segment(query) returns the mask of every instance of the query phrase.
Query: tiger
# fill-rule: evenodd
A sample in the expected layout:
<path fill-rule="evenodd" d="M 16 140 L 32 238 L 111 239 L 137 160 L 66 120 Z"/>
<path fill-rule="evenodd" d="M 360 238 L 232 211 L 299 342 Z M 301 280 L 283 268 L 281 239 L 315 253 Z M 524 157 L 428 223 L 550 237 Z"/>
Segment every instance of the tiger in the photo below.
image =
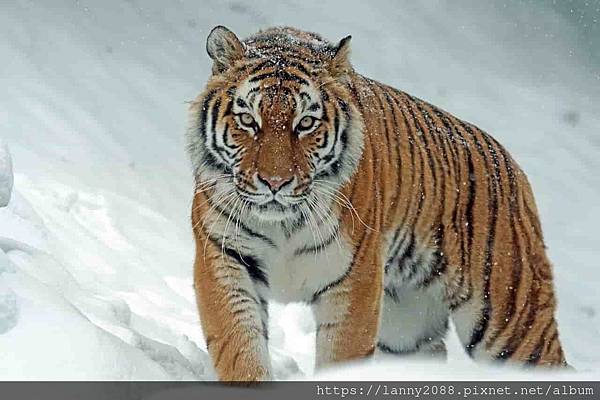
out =
<path fill-rule="evenodd" d="M 272 301 L 284 304 L 297 302 L 309 305 L 316 325 L 315 370 L 377 354 L 412 355 L 444 359 L 446 352 L 444 341 L 451 320 L 461 344 L 474 361 L 532 366 L 567 367 L 557 328 L 552 272 L 533 195 L 527 176 L 503 146 L 486 132 L 425 101 L 356 73 L 350 61 L 350 35 L 333 44 L 319 35 L 289 27 L 268 28 L 242 40 L 226 27 L 216 26 L 207 37 L 206 50 L 212 61 L 212 72 L 203 91 L 190 104 L 186 138 L 195 181 L 191 218 L 195 242 L 194 287 L 200 322 L 216 376 L 222 381 L 259 381 L 275 379 L 268 348 L 268 305 Z"/>

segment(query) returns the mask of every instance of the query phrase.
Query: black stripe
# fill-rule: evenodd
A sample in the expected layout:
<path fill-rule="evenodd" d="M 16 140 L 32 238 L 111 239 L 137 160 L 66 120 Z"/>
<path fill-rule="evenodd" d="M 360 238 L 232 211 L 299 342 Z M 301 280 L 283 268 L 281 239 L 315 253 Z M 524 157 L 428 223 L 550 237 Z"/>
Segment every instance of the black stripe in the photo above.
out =
<path fill-rule="evenodd" d="M 325 122 L 329 122 L 329 115 L 327 110 L 327 106 L 324 104 L 323 103 L 321 119 Z"/>
<path fill-rule="evenodd" d="M 385 294 L 389 296 L 394 302 L 398 302 L 399 298 L 398 297 L 397 288 L 394 286 L 390 287 L 385 287 L 384 290 Z"/>
<path fill-rule="evenodd" d="M 217 91 L 213 90 L 208 93 L 205 97 L 202 104 L 202 108 L 199 115 L 199 122 L 198 126 L 201 134 L 204 136 L 206 135 L 206 126 L 207 116 L 209 108 L 209 104 L 215 96 L 216 92 Z"/>
<path fill-rule="evenodd" d="M 393 260 L 397 258 L 400 249 L 404 243 L 406 238 L 407 234 L 404 234 L 401 239 L 399 236 L 402 231 L 402 226 L 396 229 L 394 236 L 391 242 L 391 245 L 388 251 L 388 255 L 386 263 L 384 268 L 384 272 L 387 273 L 389 269 L 392 265 Z"/>
<path fill-rule="evenodd" d="M 274 65 L 274 64 L 271 60 L 267 60 L 267 61 L 262 62 L 255 66 L 249 73 L 249 75 L 252 75 L 264 69 L 268 68 L 272 68 Z"/>
<path fill-rule="evenodd" d="M 239 228 L 248 236 L 261 240 L 273 248 L 277 247 L 275 243 L 270 238 L 259 233 L 251 229 L 240 220 L 239 223 Z M 213 199 L 209 196 L 207 199 L 208 203 L 218 211 L 218 212 L 223 214 L 226 218 L 230 217 L 229 213 L 218 204 L 214 203 Z"/>
<path fill-rule="evenodd" d="M 318 111 L 321 107 L 320 104 L 316 103 L 313 103 L 309 105 L 307 109 L 309 111 L 314 112 Z"/>
<path fill-rule="evenodd" d="M 284 60 L 283 60 L 279 63 L 277 63 L 278 66 L 283 67 L 289 67 L 298 69 L 299 71 L 308 76 L 310 76 L 311 72 L 300 62 L 296 60 L 290 59 L 286 59 Z"/>
<path fill-rule="evenodd" d="M 429 133 L 437 147 L 442 152 L 443 162 L 438 164 L 438 170 L 440 173 L 441 182 L 440 183 L 440 197 L 437 202 L 441 204 L 436 221 L 438 228 L 437 237 L 438 241 L 444 239 L 444 230 L 445 228 L 443 218 L 445 213 L 446 199 L 446 168 L 449 164 L 448 157 L 445 144 L 438 133 L 439 128 L 437 126 L 430 115 L 428 110 L 425 108 L 430 106 L 419 99 L 415 104 L 418 110 L 421 114 L 427 126 Z"/>
<path fill-rule="evenodd" d="M 248 297 L 236 296 L 231 296 L 234 298 L 230 298 L 229 303 L 232 306 L 238 306 L 245 303 L 250 303 L 255 304 L 255 303 L 254 299 Z M 246 312 L 247 308 L 245 309 L 240 309 L 235 312 Z"/>
<path fill-rule="evenodd" d="M 314 304 L 315 303 L 316 303 L 323 294 L 334 287 L 342 283 L 349 275 L 352 269 L 352 264 L 351 264 L 342 275 L 337 279 L 331 282 L 325 286 L 314 293 L 311 299 L 310 303 Z"/>
<path fill-rule="evenodd" d="M 463 275 L 468 274 L 469 280 L 469 290 L 467 295 L 453 301 L 451 305 L 451 310 L 454 310 L 471 299 L 473 293 L 473 289 L 471 275 L 472 268 L 467 268 L 467 263 L 464 258 L 468 256 L 468 265 L 472 266 L 472 252 L 474 236 L 474 202 L 478 186 L 475 177 L 475 169 L 473 159 L 473 155 L 468 144 L 457 128 L 456 132 L 461 139 L 467 158 L 467 201 L 465 209 L 467 238 L 466 249 L 463 245 Z M 458 124 L 455 123 L 451 125 L 458 128 Z M 446 114 L 445 119 L 449 118 Z M 461 242 L 465 243 L 462 239 Z"/>
<path fill-rule="evenodd" d="M 426 288 L 430 286 L 436 279 L 440 277 L 446 272 L 447 268 L 447 261 L 445 257 L 441 255 L 438 249 L 434 254 L 434 261 L 430 264 L 434 266 L 430 270 L 428 275 L 423 279 L 419 287 Z"/>
<path fill-rule="evenodd" d="M 247 104 L 243 99 L 239 98 L 238 97 L 235 101 L 237 106 L 241 108 L 249 108 Z"/>
<path fill-rule="evenodd" d="M 211 128 L 212 132 L 216 132 L 216 126 L 219 114 L 221 104 L 221 100 L 219 97 L 215 102 L 212 109 L 211 122 Z"/>
<path fill-rule="evenodd" d="M 403 189 L 402 180 L 402 157 L 400 145 L 398 142 L 398 123 L 396 113 L 394 106 L 395 104 L 392 99 L 388 92 L 389 88 L 385 87 L 381 89 L 385 97 L 389 111 L 392 116 L 392 122 L 394 129 L 393 133 L 391 136 L 394 142 L 393 149 L 397 158 L 397 162 L 391 165 L 397 169 L 397 180 L 395 183 L 396 190 L 393 191 L 393 196 L 389 204 L 396 204 L 399 198 L 401 198 Z"/>
<path fill-rule="evenodd" d="M 330 167 L 330 163 L 336 156 L 336 147 L 339 140 L 342 135 L 344 135 L 344 142 L 342 142 L 344 145 L 341 150 L 339 154 L 341 154 L 344 152 L 347 141 L 347 128 L 344 128 L 342 132 L 339 131 L 340 127 L 339 115 L 337 111 L 334 120 L 334 140 L 330 151 L 324 156 L 320 159 L 323 163 L 324 168 Z M 337 173 L 334 168 L 330 173 L 333 174 Z M 350 121 L 350 120 L 345 121 L 348 126 Z"/>
<path fill-rule="evenodd" d="M 268 281 L 266 275 L 259 262 L 255 257 L 247 255 L 243 255 L 239 252 L 230 248 L 225 247 L 225 253 L 232 258 L 237 261 L 240 265 L 244 266 L 248 273 L 252 281 L 257 281 L 263 284 L 268 287 L 269 286 Z"/>
<path fill-rule="evenodd" d="M 461 197 L 460 194 L 462 170 L 459 158 L 458 150 L 456 147 L 457 143 L 455 135 L 457 136 L 452 126 L 449 122 L 447 116 L 439 109 L 437 107 L 431 106 L 434 113 L 441 122 L 445 130 L 446 134 L 443 139 L 446 144 L 449 139 L 449 147 L 453 161 L 453 165 L 455 180 L 455 186 L 459 191 L 452 212 L 453 212 L 452 221 L 455 232 L 459 233 L 463 230 L 459 221 L 458 216 Z M 466 252 L 463 247 L 461 258 L 464 267 L 466 264 Z M 464 279 L 464 272 L 461 276 L 461 284 Z M 460 138 L 463 140 L 463 147 L 464 145 L 464 139 Z"/>
<path fill-rule="evenodd" d="M 459 213 L 462 209 L 461 204 L 462 171 L 458 139 L 465 147 L 464 139 L 457 134 L 443 111 L 433 105 L 427 104 L 437 118 L 442 123 L 442 128 L 436 128 L 437 133 L 443 132 L 443 135 L 438 135 L 441 139 L 443 143 L 444 157 L 448 167 L 452 167 L 454 178 L 454 184 L 457 191 L 452 209 L 451 223 L 456 234 L 460 236 L 461 262 L 463 267 L 458 270 L 459 274 L 458 281 L 456 285 L 458 291 L 451 295 L 450 305 L 451 309 L 455 309 L 457 305 L 465 301 L 471 293 L 471 283 L 470 279 L 467 286 L 465 283 L 466 274 L 465 272 L 467 263 L 466 260 L 467 256 L 464 244 L 464 236 L 463 232 L 464 226 L 458 217 Z M 445 146 L 449 146 L 451 162 L 448 159 Z"/>
<path fill-rule="evenodd" d="M 380 133 L 384 135 L 388 156 L 387 158 L 391 164 L 393 158 L 392 154 L 393 150 L 391 145 L 389 141 L 390 136 L 389 129 L 389 125 L 381 98 L 378 94 L 376 90 L 379 86 L 373 81 L 367 78 L 367 83 L 372 94 L 372 96 L 376 101 L 378 105 L 380 116 L 376 119 L 380 122 L 382 129 Z"/>
<path fill-rule="evenodd" d="M 337 99 L 337 100 L 341 110 L 344 114 L 349 115 L 350 111 L 349 105 L 347 102 L 340 98 Z"/>
<path fill-rule="evenodd" d="M 443 207 L 444 203 L 443 188 L 444 180 L 443 172 L 441 185 L 438 183 L 438 176 L 436 171 L 443 170 L 439 164 L 439 162 L 436 157 L 431 153 L 432 146 L 429 137 L 431 137 L 435 143 L 435 138 L 425 115 L 421 112 L 422 117 L 425 122 L 426 126 L 422 125 L 415 111 L 421 111 L 418 103 L 420 100 L 405 93 L 403 93 L 409 100 L 407 109 L 413 119 L 414 123 L 418 125 L 418 129 L 422 135 L 418 135 L 422 140 L 426 154 L 433 183 L 433 195 L 435 199 L 435 204 L 441 203 Z M 441 223 L 441 215 L 439 215 L 435 222 L 436 226 L 432 228 L 436 230 L 442 230 L 442 238 L 443 236 L 443 227 Z M 437 198 L 437 194 L 439 186 L 441 186 L 440 199 Z M 421 209 L 422 205 L 421 203 L 419 210 Z M 418 221 L 418 216 L 416 220 Z"/>
<path fill-rule="evenodd" d="M 268 311 L 268 301 L 259 295 L 259 300 L 261 308 L 265 316 L 265 319 L 261 314 L 261 322 L 263 331 L 263 335 L 266 340 L 270 339 L 269 338 L 268 321 L 269 316 Z"/>
<path fill-rule="evenodd" d="M 418 220 L 423 207 L 424 201 L 426 196 L 426 192 L 424 184 L 425 166 L 425 162 L 422 150 L 422 146 L 417 146 L 415 137 L 413 130 L 410 126 L 409 120 L 404 110 L 409 110 L 408 106 L 403 107 L 399 105 L 400 110 L 407 128 L 407 131 L 409 136 L 408 140 L 413 160 L 412 187 L 416 186 L 415 185 L 414 177 L 416 176 L 415 169 L 414 157 L 418 155 L 420 170 L 418 175 L 419 179 L 418 185 L 419 189 L 417 207 L 413 221 L 411 221 L 411 225 L 414 225 Z M 414 149 L 418 147 L 418 154 Z M 416 122 L 413 116 L 413 123 Z M 406 212 L 409 214 L 410 209 Z M 405 93 L 401 93 L 399 94 L 405 95 Z"/>
<path fill-rule="evenodd" d="M 321 144 L 317 144 L 317 148 L 322 149 L 324 149 L 328 147 L 329 141 L 329 136 L 330 136 L 328 131 L 325 131 L 323 135 L 323 141 Z M 320 159 L 320 157 L 318 157 L 318 152 L 316 157 Z"/>
<path fill-rule="evenodd" d="M 422 264 L 423 253 L 421 252 L 420 252 L 415 259 L 409 260 L 407 261 L 409 261 L 405 266 L 405 268 L 408 264 L 408 268 L 406 268 L 409 272 L 405 279 L 406 282 L 411 282 L 418 271 L 419 268 Z"/>
<path fill-rule="evenodd" d="M 503 188 L 501 184 L 500 185 L 501 179 L 501 172 L 499 159 L 498 157 L 497 150 L 494 146 L 489 135 L 484 132 L 480 130 L 480 133 L 486 145 L 487 145 L 488 151 L 491 155 L 492 159 L 493 173 L 493 178 L 497 186 L 497 191 L 498 189 L 500 195 L 503 195 Z"/>
<path fill-rule="evenodd" d="M 229 132 L 229 124 L 226 123 L 224 127 L 223 136 L 223 143 L 224 143 L 226 147 L 221 146 L 216 144 L 216 141 L 213 141 L 213 145 L 217 151 L 222 152 L 220 153 L 225 153 L 227 157 L 231 158 L 235 158 L 235 157 L 238 153 L 237 149 L 238 151 L 239 146 L 233 146 L 228 143 L 228 141 L 227 136 Z"/>
<path fill-rule="evenodd" d="M 421 123 L 415 113 L 413 106 L 416 107 L 416 100 L 409 95 L 404 93 L 410 100 L 408 103 L 407 111 L 408 111 L 415 124 L 415 125 L 419 125 L 417 129 L 422 133 L 419 136 L 424 146 L 423 147 L 426 153 L 428 164 L 431 172 L 433 183 L 434 188 L 433 192 L 436 193 L 438 188 L 437 179 L 436 169 L 434 164 L 437 164 L 437 160 L 433 156 L 431 152 L 431 146 L 428 139 L 429 133 Z"/>
<path fill-rule="evenodd" d="M 242 287 L 233 287 L 229 289 L 228 294 L 229 299 L 234 298 L 247 298 L 258 304 L 259 302 L 248 290 Z"/>
<path fill-rule="evenodd" d="M 513 247 L 512 252 L 512 289 L 507 288 L 510 292 L 508 303 L 505 308 L 505 314 L 503 320 L 505 322 L 502 329 L 497 329 L 495 334 L 492 338 L 492 340 L 499 336 L 512 322 L 515 317 L 519 315 L 516 311 L 516 304 L 518 292 L 518 287 L 520 287 L 521 273 L 525 256 L 519 242 L 520 236 L 517 230 L 517 226 L 518 222 L 516 216 L 519 207 L 516 201 L 516 183 L 514 180 L 513 172 L 506 154 L 501 147 L 496 148 L 501 152 L 504 167 L 505 167 L 509 185 L 509 197 L 508 201 L 509 205 L 508 213 L 509 213 L 512 237 L 512 243 Z M 500 169 L 500 163 L 498 159 L 495 166 Z M 498 173 L 498 179 L 500 179 L 500 173 Z M 488 140 L 488 145 L 491 146 L 491 144 Z"/>
<path fill-rule="evenodd" d="M 340 322 L 322 322 L 324 323 L 319 323 L 316 329 L 316 332 L 317 336 L 319 335 L 322 329 L 332 329 L 338 327 L 340 324 Z"/>
<path fill-rule="evenodd" d="M 299 96 L 301 100 L 304 104 L 310 103 L 312 100 L 308 93 L 304 92 L 300 92 L 299 95 Z"/>
<path fill-rule="evenodd" d="M 248 91 L 247 97 L 248 101 L 250 104 L 250 109 L 253 109 L 254 107 L 255 100 L 258 92 L 260 92 L 260 87 L 254 87 Z"/>
<path fill-rule="evenodd" d="M 380 342 L 377 343 L 377 347 L 382 351 L 386 353 L 395 354 L 399 355 L 410 354 L 419 351 L 421 347 L 425 344 L 438 340 L 440 336 L 440 332 L 435 331 L 430 334 L 425 335 L 416 341 L 415 346 L 411 349 L 404 349 L 400 350 L 398 349 L 394 349 L 388 345 Z M 448 325 L 448 321 L 445 322 L 445 327 L 442 332 L 446 332 Z"/>
<path fill-rule="evenodd" d="M 498 149 L 502 155 L 507 173 L 509 184 L 510 193 L 508 201 L 509 203 L 509 211 L 511 219 L 511 224 L 513 239 L 513 274 L 512 279 L 513 285 L 511 300 L 508 308 L 507 315 L 510 315 L 510 321 L 514 319 L 515 315 L 519 315 L 516 311 L 516 305 L 518 290 L 522 279 L 521 275 L 524 268 L 523 255 L 524 249 L 520 247 L 519 239 L 520 237 L 517 231 L 517 220 L 523 223 L 517 215 L 521 212 L 517 197 L 517 184 L 514 171 L 511 164 L 511 160 L 505 150 L 501 145 L 497 144 Z"/>
<path fill-rule="evenodd" d="M 474 165 L 471 152 L 466 147 L 468 156 L 467 164 L 468 182 L 467 202 L 465 210 L 466 221 L 467 239 L 466 249 L 463 250 L 463 254 L 468 255 L 468 265 L 472 266 L 472 254 L 474 235 L 474 205 L 477 188 L 477 184 L 474 178 Z M 469 292 L 466 298 L 462 299 L 464 303 L 470 300 L 473 292 L 471 273 L 472 269 L 465 264 L 463 267 L 463 274 L 469 274 Z"/>
<path fill-rule="evenodd" d="M 336 113 L 334 119 L 334 131 L 337 135 L 337 132 L 339 132 L 340 122 L 339 115 L 340 114 Z"/>
<path fill-rule="evenodd" d="M 493 256 L 492 251 L 493 244 L 495 237 L 497 218 L 497 190 L 495 182 L 488 182 L 488 193 L 489 199 L 488 204 L 489 226 L 485 252 L 485 259 L 483 275 L 484 283 L 483 303 L 484 303 L 482 314 L 478 323 L 472 334 L 470 342 L 467 346 L 467 351 L 470 356 L 474 349 L 482 340 L 486 332 L 490 322 L 492 310 L 490 295 L 491 297 L 490 286 L 492 267 L 492 260 Z M 489 173 L 488 159 L 480 145 L 472 129 L 467 125 L 463 123 L 463 128 L 469 133 L 476 144 L 484 160 L 484 165 L 487 173 Z"/>
<path fill-rule="evenodd" d="M 411 185 L 408 187 L 411 188 L 411 192 L 406 195 L 407 196 L 412 197 L 412 190 L 415 186 L 415 177 L 416 165 L 415 160 L 414 137 L 408 119 L 403 110 L 398 98 L 394 97 L 399 93 L 395 92 L 392 92 L 392 99 L 400 113 L 404 125 L 406 129 L 407 138 L 406 142 L 408 143 L 409 151 L 408 150 L 411 160 Z M 404 213 L 402 221 L 399 226 L 403 227 L 407 221 L 411 206 L 413 202 L 408 202 L 406 213 Z"/>
<path fill-rule="evenodd" d="M 408 350 L 399 350 L 393 349 L 387 345 L 380 342 L 379 343 L 378 341 L 377 346 L 382 352 L 390 354 L 399 355 L 405 355 L 414 353 L 419 350 L 416 346 L 415 348 Z"/>
<path fill-rule="evenodd" d="M 403 258 L 410 260 L 413 260 L 415 256 L 416 250 L 416 243 L 415 239 L 413 235 L 409 235 L 410 241 L 405 254 Z"/>
<path fill-rule="evenodd" d="M 303 85 L 308 85 L 308 81 L 301 77 L 284 70 L 275 70 L 275 71 L 263 73 L 255 76 L 248 81 L 251 83 L 259 82 L 258 81 L 270 78 L 277 78 L 288 81 L 293 81 L 299 83 Z"/>
<path fill-rule="evenodd" d="M 532 352 L 527 359 L 527 364 L 536 365 L 539 361 L 543 355 L 543 351 L 547 343 L 551 343 L 558 336 L 556 331 L 550 340 L 546 340 L 546 336 L 549 330 L 553 327 L 554 321 L 553 319 L 550 319 L 548 325 L 544 329 L 536 346 Z"/>
<path fill-rule="evenodd" d="M 275 248 L 277 247 L 275 243 L 270 238 L 259 233 L 251 229 L 241 221 L 240 220 L 239 226 L 247 235 L 252 237 L 254 238 L 258 238 L 272 247 Z"/>
<path fill-rule="evenodd" d="M 286 239 L 289 239 L 295 234 L 303 227 L 306 225 L 305 215 L 299 215 L 296 219 L 292 220 L 288 220 L 281 222 L 281 226 L 284 233 Z"/>
<path fill-rule="evenodd" d="M 233 100 L 229 99 L 229 101 L 228 101 L 223 115 L 226 116 L 227 116 L 231 115 L 233 106 Z"/>
<path fill-rule="evenodd" d="M 348 277 L 351 272 L 356 261 L 356 257 L 358 253 L 359 249 L 355 249 L 352 260 L 349 266 L 343 274 L 339 278 L 328 284 L 314 293 L 310 302 L 315 304 L 323 294 L 334 287 L 340 284 Z M 367 236 L 368 231 L 365 229 L 359 243 L 364 243 L 365 239 Z"/>
<path fill-rule="evenodd" d="M 326 239 L 320 243 L 315 246 L 314 244 L 310 246 L 306 245 L 300 248 L 299 248 L 294 251 L 294 256 L 299 256 L 308 254 L 313 253 L 317 253 L 323 250 L 331 244 L 335 239 L 338 235 L 339 231 L 339 223 L 334 232 Z"/>
<path fill-rule="evenodd" d="M 444 165 L 438 165 L 438 170 L 440 170 L 440 197 L 437 203 L 441 202 L 441 207 L 438 207 L 439 211 L 435 222 L 437 231 L 435 232 L 434 242 L 437 248 L 434 254 L 433 268 L 431 268 L 428 275 L 423 280 L 420 287 L 428 287 L 435 279 L 440 277 L 446 270 L 447 266 L 446 260 L 441 255 L 440 250 L 443 246 L 445 228 L 445 224 L 443 218 L 445 213 L 446 199 L 446 168 L 449 164 L 445 143 L 440 143 L 438 139 L 442 140 L 437 133 L 438 129 L 428 112 L 425 108 L 427 104 L 419 100 L 416 104 L 424 119 L 430 134 L 439 149 L 441 149 Z"/>

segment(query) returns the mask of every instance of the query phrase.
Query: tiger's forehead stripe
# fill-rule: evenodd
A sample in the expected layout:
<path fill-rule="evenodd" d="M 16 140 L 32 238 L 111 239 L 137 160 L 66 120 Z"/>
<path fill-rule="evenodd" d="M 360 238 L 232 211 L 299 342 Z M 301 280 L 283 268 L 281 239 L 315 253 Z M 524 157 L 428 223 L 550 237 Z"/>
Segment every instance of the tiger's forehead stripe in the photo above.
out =
<path fill-rule="evenodd" d="M 266 79 L 271 78 L 276 78 L 282 81 L 292 81 L 300 84 L 301 85 L 307 85 L 309 84 L 308 80 L 290 71 L 283 69 L 278 69 L 268 72 L 263 72 L 250 78 L 250 82 L 255 82 Z"/>
<path fill-rule="evenodd" d="M 252 68 L 231 96 L 241 97 L 238 109 L 244 108 L 260 113 L 263 98 L 267 92 L 274 94 L 273 88 L 278 88 L 279 91 L 287 93 L 293 101 L 293 107 L 297 112 L 306 112 L 320 117 L 321 104 L 319 104 L 320 94 L 311 82 L 311 75 L 308 68 L 299 62 L 290 62 L 276 63 L 272 60 L 268 60 L 257 63 L 253 63 Z"/>
<path fill-rule="evenodd" d="M 261 81 L 251 78 L 243 83 L 234 95 L 237 109 L 244 109 L 251 110 L 259 114 L 263 112 L 263 99 L 266 97 L 277 97 L 281 99 L 289 98 L 293 103 L 291 108 L 295 111 L 294 126 L 304 116 L 308 115 L 320 118 L 327 114 L 320 102 L 320 92 L 316 89 L 309 82 L 301 83 L 297 80 L 282 80 L 276 75 L 269 75 L 268 77 L 264 76 Z"/>

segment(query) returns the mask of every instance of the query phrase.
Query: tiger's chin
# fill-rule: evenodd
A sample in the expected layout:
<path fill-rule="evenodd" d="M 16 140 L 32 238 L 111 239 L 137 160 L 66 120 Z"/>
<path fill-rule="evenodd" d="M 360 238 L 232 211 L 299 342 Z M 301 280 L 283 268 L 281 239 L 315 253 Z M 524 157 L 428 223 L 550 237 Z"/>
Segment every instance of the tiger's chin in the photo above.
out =
<path fill-rule="evenodd" d="M 271 203 L 261 205 L 253 204 L 250 209 L 250 212 L 253 217 L 262 222 L 270 222 L 274 223 L 279 222 L 283 222 L 298 219 L 300 215 L 300 208 L 296 205 L 285 206 L 275 202 L 269 202 Z"/>

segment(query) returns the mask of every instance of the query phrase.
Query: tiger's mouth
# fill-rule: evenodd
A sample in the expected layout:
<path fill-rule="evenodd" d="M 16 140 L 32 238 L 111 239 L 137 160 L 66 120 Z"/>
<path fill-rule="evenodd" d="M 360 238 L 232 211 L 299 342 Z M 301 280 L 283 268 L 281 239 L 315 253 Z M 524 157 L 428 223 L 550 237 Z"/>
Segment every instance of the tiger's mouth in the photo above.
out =
<path fill-rule="evenodd" d="M 260 207 L 267 206 L 273 206 L 288 207 L 297 206 L 306 201 L 311 192 L 310 189 L 305 190 L 301 193 L 297 194 L 286 194 L 282 192 L 271 193 L 260 193 L 252 192 L 236 185 L 236 190 L 239 196 L 250 203 Z"/>
<path fill-rule="evenodd" d="M 281 204 L 277 199 L 273 199 L 262 204 L 252 203 L 250 204 L 249 209 L 254 216 L 261 220 L 270 221 L 274 222 L 297 218 L 300 213 L 300 204 Z"/>
<path fill-rule="evenodd" d="M 300 192 L 296 192 L 296 188 L 288 186 L 276 191 L 270 190 L 263 190 L 266 188 L 259 188 L 259 190 L 253 190 L 246 186 L 236 182 L 236 189 L 238 196 L 242 198 L 251 215 L 260 220 L 267 221 L 281 221 L 289 219 L 297 219 L 309 202 L 309 196 L 311 192 L 310 184 L 302 188 Z"/>
<path fill-rule="evenodd" d="M 298 209 L 298 204 L 285 205 L 274 199 L 264 204 L 257 205 L 257 209 L 261 212 L 269 212 L 288 213 L 293 212 Z"/>
<path fill-rule="evenodd" d="M 247 206 L 250 214 L 260 220 L 275 222 L 292 219 L 296 219 L 301 215 L 302 205 L 307 202 L 307 195 L 272 195 L 260 194 L 250 195 L 244 191 L 239 193 L 241 197 L 247 201 Z"/>

